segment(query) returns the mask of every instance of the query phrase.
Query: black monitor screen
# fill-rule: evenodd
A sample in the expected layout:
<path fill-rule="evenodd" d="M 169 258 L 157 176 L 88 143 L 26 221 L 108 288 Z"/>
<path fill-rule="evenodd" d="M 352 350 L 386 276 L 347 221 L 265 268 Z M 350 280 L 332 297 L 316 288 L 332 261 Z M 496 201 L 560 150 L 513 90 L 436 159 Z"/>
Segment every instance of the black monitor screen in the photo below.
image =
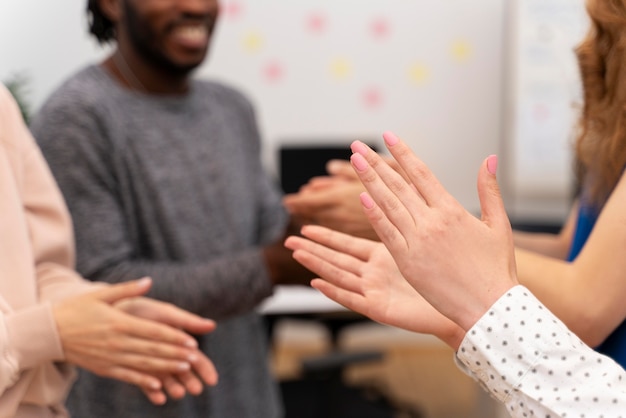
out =
<path fill-rule="evenodd" d="M 349 160 L 352 153 L 350 149 L 350 142 L 346 142 L 345 145 L 298 145 L 282 146 L 280 149 L 280 179 L 282 188 L 285 193 L 293 193 L 298 191 L 300 187 L 308 182 L 313 177 L 327 174 L 325 166 L 328 161 L 332 159 L 340 159 Z M 373 145 L 372 149 L 377 149 Z"/>

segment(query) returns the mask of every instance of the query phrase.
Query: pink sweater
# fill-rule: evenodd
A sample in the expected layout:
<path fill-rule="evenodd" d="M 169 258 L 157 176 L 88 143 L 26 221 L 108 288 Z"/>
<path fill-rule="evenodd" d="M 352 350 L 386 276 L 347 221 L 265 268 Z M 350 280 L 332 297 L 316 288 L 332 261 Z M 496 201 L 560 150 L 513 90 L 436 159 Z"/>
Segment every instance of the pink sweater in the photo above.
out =
<path fill-rule="evenodd" d="M 73 378 L 73 369 L 63 362 L 64 354 L 52 313 L 51 302 L 90 289 L 91 285 L 84 281 L 73 271 L 74 259 L 74 246 L 71 222 L 62 197 L 40 152 L 24 123 L 14 100 L 5 87 L 0 85 L 0 417 L 67 417 L 63 403 Z"/>

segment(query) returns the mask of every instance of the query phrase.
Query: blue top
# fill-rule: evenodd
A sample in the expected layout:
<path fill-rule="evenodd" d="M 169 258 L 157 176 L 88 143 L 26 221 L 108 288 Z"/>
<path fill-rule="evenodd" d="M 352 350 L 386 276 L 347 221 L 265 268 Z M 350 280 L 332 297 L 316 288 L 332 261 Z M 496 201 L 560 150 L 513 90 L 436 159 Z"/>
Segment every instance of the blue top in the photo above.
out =
<path fill-rule="evenodd" d="M 567 260 L 572 261 L 577 257 L 588 238 L 597 220 L 602 208 L 589 203 L 583 198 L 581 200 L 575 232 L 573 239 L 571 248 Z M 601 344 L 595 350 L 612 358 L 623 367 L 626 368 L 626 321 L 621 323 L 615 331 Z"/>

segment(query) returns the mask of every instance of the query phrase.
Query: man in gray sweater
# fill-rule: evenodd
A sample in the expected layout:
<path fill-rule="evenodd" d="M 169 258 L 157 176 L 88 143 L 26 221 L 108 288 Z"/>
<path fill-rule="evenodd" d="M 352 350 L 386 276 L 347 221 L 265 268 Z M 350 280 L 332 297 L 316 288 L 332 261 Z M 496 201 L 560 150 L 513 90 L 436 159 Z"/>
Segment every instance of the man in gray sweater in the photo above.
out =
<path fill-rule="evenodd" d="M 151 405 L 138 390 L 82 371 L 67 404 L 73 417 L 274 418 L 282 416 L 280 397 L 268 367 L 267 336 L 254 306 L 271 294 L 274 285 L 294 280 L 306 284 L 312 274 L 296 264 L 282 244 L 290 220 L 281 205 L 280 194 L 261 166 L 259 136 L 252 107 L 241 94 L 220 84 L 190 79 L 191 72 L 204 60 L 218 12 L 217 1 L 143 0 L 89 0 L 90 29 L 100 42 L 115 41 L 117 48 L 103 63 L 87 67 L 66 81 L 45 103 L 31 127 L 64 194 L 74 220 L 79 271 L 87 278 L 115 283 L 149 275 L 154 281 L 152 296 L 219 321 L 215 333 L 198 338 L 201 348 L 214 362 L 221 378 L 219 384 L 198 396 L 174 400 L 161 407 Z"/>

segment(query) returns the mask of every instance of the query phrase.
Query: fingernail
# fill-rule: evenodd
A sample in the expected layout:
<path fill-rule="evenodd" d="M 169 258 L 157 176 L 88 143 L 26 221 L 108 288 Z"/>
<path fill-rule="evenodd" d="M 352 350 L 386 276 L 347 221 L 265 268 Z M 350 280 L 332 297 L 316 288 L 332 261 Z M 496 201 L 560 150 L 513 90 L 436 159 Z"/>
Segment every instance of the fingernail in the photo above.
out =
<path fill-rule="evenodd" d="M 187 357 L 187 360 L 191 363 L 195 363 L 198 359 L 197 355 L 193 354 L 189 354 Z"/>
<path fill-rule="evenodd" d="M 364 192 L 360 194 L 360 200 L 362 204 L 366 209 L 370 209 L 374 207 L 374 202 L 372 198 L 365 192 Z"/>
<path fill-rule="evenodd" d="M 366 145 L 359 141 L 354 141 L 351 146 L 351 150 L 355 153 L 356 153 L 360 154 L 364 156 L 366 155 L 368 151 L 368 147 Z"/>
<path fill-rule="evenodd" d="M 190 364 L 186 362 L 182 362 L 178 364 L 177 368 L 181 371 L 186 371 L 190 370 Z"/>
<path fill-rule="evenodd" d="M 328 162 L 326 168 L 328 173 L 331 174 L 332 174 L 340 169 L 341 164 L 338 161 L 332 160 Z"/>
<path fill-rule="evenodd" d="M 399 142 L 399 138 L 393 133 L 389 131 L 383 133 L 383 138 L 385 142 L 388 146 L 393 146 Z"/>
<path fill-rule="evenodd" d="M 194 339 L 187 339 L 184 344 L 186 347 L 193 348 L 197 348 L 198 344 L 196 340 Z"/>
<path fill-rule="evenodd" d="M 136 283 L 138 286 L 143 287 L 148 285 L 151 283 L 152 279 L 148 277 L 144 277 L 136 281 Z"/>
<path fill-rule="evenodd" d="M 498 159 L 497 155 L 490 155 L 487 160 L 487 168 L 489 173 L 495 175 L 497 170 L 498 163 Z"/>
<path fill-rule="evenodd" d="M 356 153 L 352 155 L 350 159 L 353 165 L 357 170 L 361 172 L 366 170 L 368 166 L 368 164 L 364 157 L 360 154 Z"/>

